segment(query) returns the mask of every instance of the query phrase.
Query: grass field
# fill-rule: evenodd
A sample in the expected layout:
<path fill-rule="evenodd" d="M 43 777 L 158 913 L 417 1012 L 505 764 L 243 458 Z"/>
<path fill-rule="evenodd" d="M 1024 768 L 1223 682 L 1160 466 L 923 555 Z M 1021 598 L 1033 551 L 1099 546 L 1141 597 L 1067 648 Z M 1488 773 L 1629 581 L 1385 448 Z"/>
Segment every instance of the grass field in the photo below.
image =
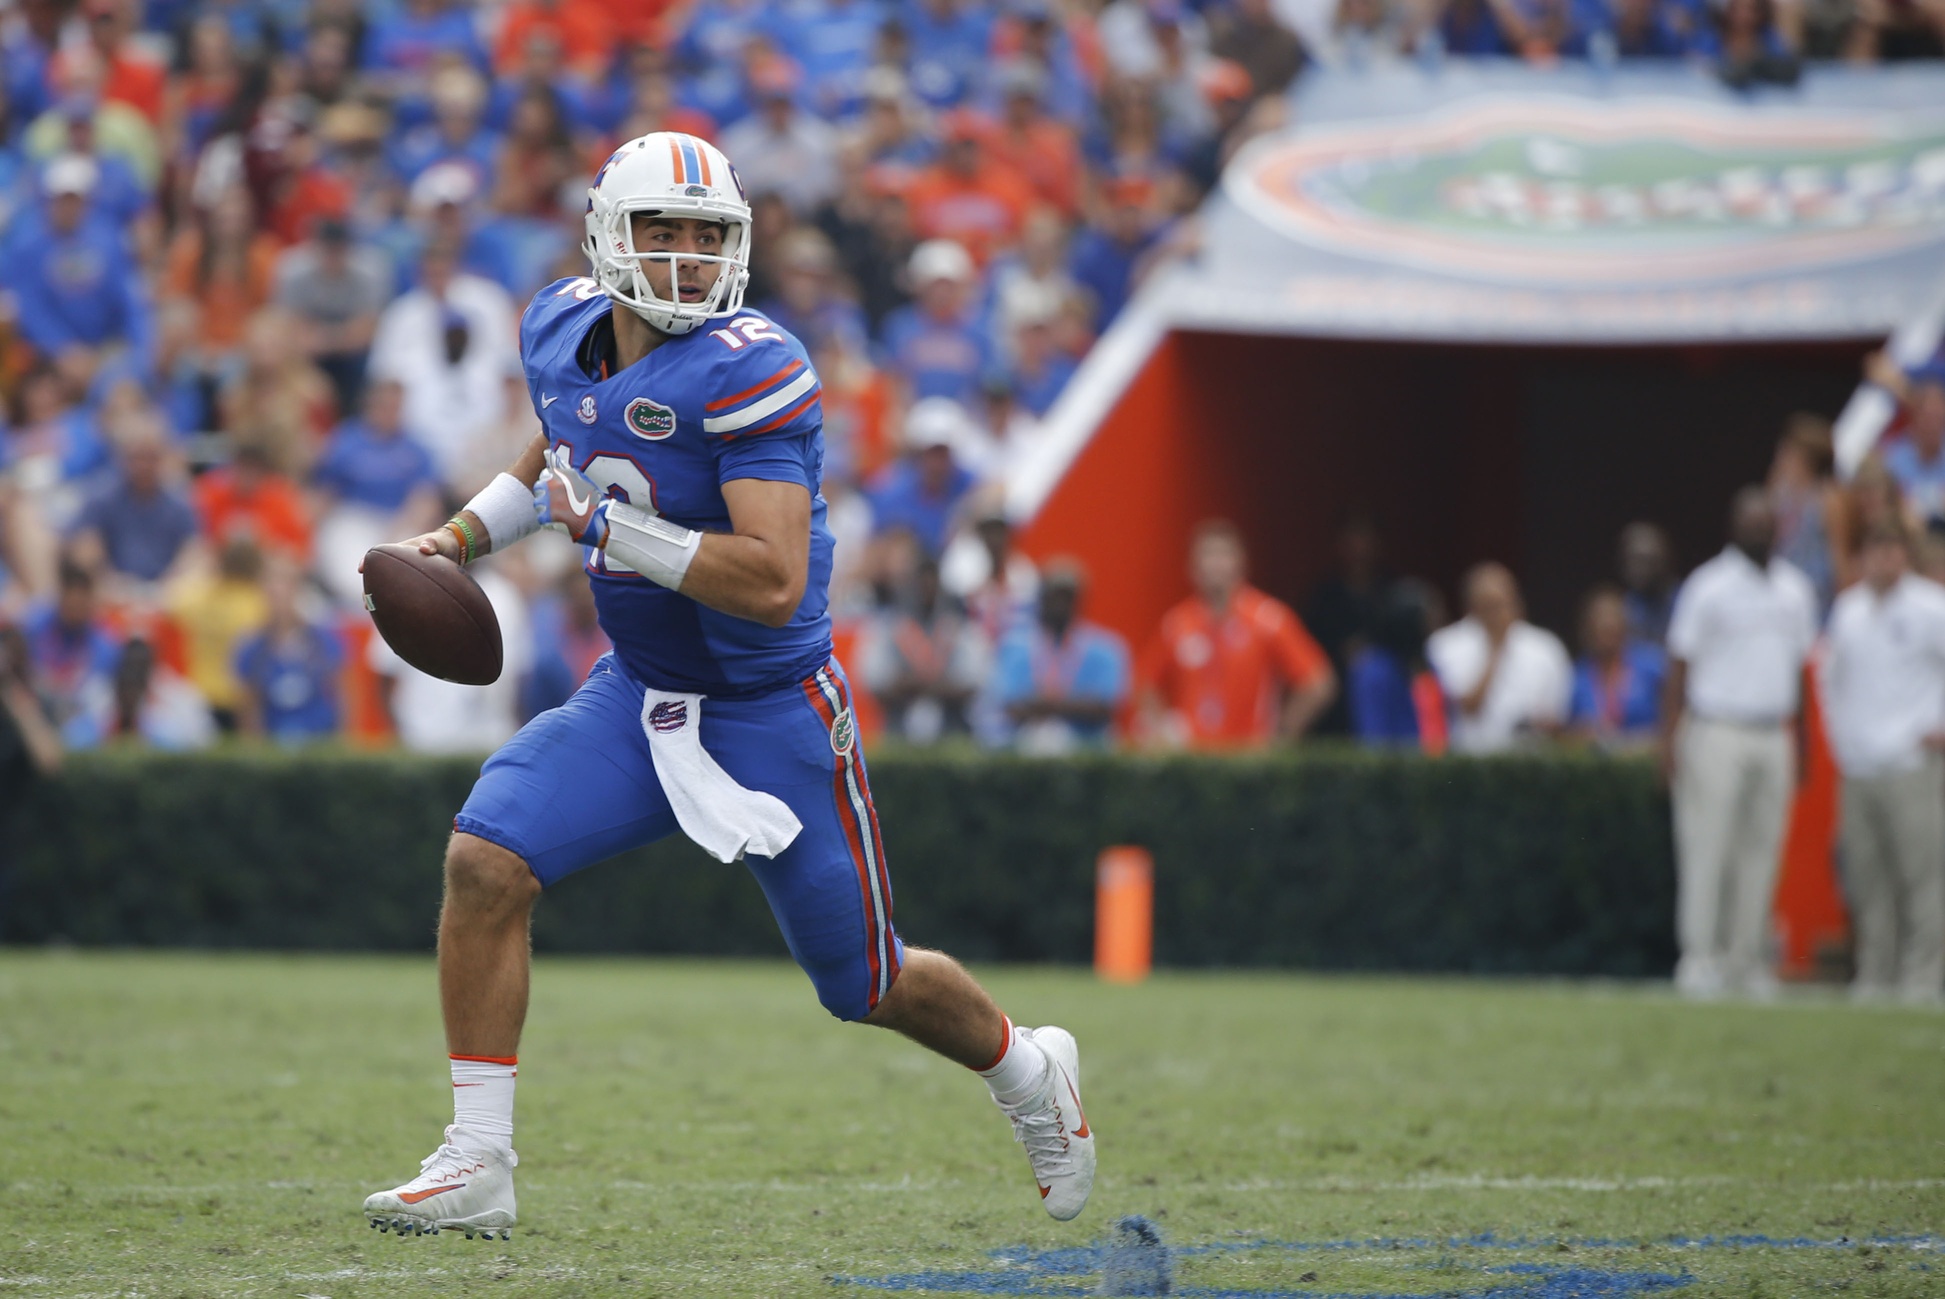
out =
<path fill-rule="evenodd" d="M 1092 1206 L 1075 1224 L 1046 1219 L 1006 1126 L 973 1078 L 886 1035 L 829 1021 L 795 970 L 781 965 L 541 959 L 518 1100 L 522 1224 L 510 1243 L 377 1235 L 357 1212 L 363 1195 L 413 1173 L 450 1113 L 430 960 L 0 952 L 0 1296 L 753 1295 L 871 1296 L 888 1292 L 1088 1294 L 1101 1283 L 1091 1246 L 1124 1214 L 1147 1214 L 1174 1247 L 1177 1294 L 1266 1294 L 1721 1295 L 1945 1295 L 1945 1015 L 1809 1001 L 1759 1007 L 1685 1005 L 1654 989 L 1548 984 L 1166 974 L 1139 988 L 1102 987 L 1081 971 L 982 971 L 1015 1016 L 1076 1031 L 1102 1164 Z"/>

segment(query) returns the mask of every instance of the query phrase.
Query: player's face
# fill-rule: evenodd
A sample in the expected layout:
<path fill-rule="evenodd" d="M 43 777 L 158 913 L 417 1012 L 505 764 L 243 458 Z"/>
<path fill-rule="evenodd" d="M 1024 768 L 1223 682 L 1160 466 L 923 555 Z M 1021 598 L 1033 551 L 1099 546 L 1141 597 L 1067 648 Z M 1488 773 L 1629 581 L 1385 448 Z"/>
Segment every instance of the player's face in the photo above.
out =
<path fill-rule="evenodd" d="M 643 258 L 640 264 L 653 292 L 663 300 L 692 304 L 704 302 L 722 271 L 723 263 L 682 256 L 686 254 L 724 255 L 722 225 L 692 218 L 669 218 L 640 214 L 633 218 L 633 240 L 636 253 L 661 254 Z"/>

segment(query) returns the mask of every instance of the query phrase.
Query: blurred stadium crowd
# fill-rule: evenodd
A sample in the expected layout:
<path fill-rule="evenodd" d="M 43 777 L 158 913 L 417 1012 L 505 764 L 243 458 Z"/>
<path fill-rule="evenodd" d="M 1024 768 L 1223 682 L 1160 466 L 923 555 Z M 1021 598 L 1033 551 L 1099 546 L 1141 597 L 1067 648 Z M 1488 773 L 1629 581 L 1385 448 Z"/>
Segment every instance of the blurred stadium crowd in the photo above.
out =
<path fill-rule="evenodd" d="M 1014 552 L 999 493 L 1080 359 L 1154 264 L 1193 252 L 1191 214 L 1239 143 L 1284 121 L 1283 93 L 1309 63 L 1456 56 L 1706 59 L 1732 79 L 1789 79 L 1801 58 L 1888 59 L 1945 55 L 1945 6 L 1934 0 L 1461 0 L 1274 6 L 1267 0 L 716 0 L 510 0 L 15 0 L 0 7 L 0 396 L 0 701 L 35 753 L 121 742 L 196 748 L 232 731 L 295 742 L 346 736 L 451 750 L 483 750 L 570 693 L 605 647 L 572 546 L 533 543 L 481 569 L 506 631 L 509 673 L 482 695 L 419 677 L 372 642 L 354 568 L 365 547 L 430 527 L 501 469 L 537 429 L 514 349 L 519 308 L 540 285 L 586 269 L 578 248 L 587 179 L 617 142 L 661 128 L 711 137 L 736 161 L 757 211 L 751 301 L 804 338 L 822 375 L 841 647 L 891 730 L 916 743 L 959 732 L 1042 752 L 1127 738 L 1236 746 L 1323 729 L 1380 741 L 1487 748 L 1565 729 L 1615 743 L 1652 725 L 1647 681 L 1676 574 L 1665 542 L 1646 524 L 1623 538 L 1622 586 L 1591 596 L 1569 698 L 1544 695 L 1503 726 L 1474 724 L 1478 701 L 1437 681 L 1509 635 L 1554 665 L 1558 641 L 1520 621 L 1513 575 L 1495 567 L 1474 573 L 1454 632 L 1429 586 L 1386 578 L 1373 528 L 1346 528 L 1341 571 L 1297 613 L 1245 586 L 1241 541 L 1218 524 L 1196 537 L 1197 597 L 1172 613 L 1141 654 L 1083 618 L 1085 574 Z M 1892 375 L 1912 409 L 1910 443 L 1841 491 L 1829 483 L 1827 431 L 1793 429 L 1774 475 L 1795 556 L 1830 594 L 1858 518 L 1945 512 L 1945 387 Z"/>

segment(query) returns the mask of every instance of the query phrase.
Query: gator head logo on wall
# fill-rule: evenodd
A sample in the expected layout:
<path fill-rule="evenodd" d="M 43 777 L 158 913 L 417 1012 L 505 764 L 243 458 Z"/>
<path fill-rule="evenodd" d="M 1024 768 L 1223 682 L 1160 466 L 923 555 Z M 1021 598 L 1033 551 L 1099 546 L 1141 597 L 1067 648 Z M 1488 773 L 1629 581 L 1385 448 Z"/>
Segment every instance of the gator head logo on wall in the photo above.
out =
<path fill-rule="evenodd" d="M 1772 276 L 1936 246 L 1945 254 L 1945 114 L 1914 122 L 1855 111 L 1764 113 L 1663 99 L 1600 101 L 1533 96 L 1473 101 L 1428 116 L 1297 131 L 1249 146 L 1228 171 L 1225 189 L 1248 213 L 1292 238 L 1326 251 L 1469 277 L 1601 286 Z"/>

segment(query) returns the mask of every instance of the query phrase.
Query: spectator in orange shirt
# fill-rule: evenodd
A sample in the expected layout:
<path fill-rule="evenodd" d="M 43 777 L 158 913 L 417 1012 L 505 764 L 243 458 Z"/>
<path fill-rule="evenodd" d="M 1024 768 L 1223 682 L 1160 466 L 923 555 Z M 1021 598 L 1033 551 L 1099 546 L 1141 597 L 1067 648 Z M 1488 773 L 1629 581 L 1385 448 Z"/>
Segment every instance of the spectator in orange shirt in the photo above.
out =
<path fill-rule="evenodd" d="M 1084 168 L 1072 128 L 1047 115 L 1044 102 L 1044 76 L 1037 67 L 1023 61 L 1008 67 L 1002 75 L 1003 114 L 990 146 L 990 157 L 1003 168 L 1029 181 L 1040 198 L 1071 219 L 1080 210 L 1080 183 Z"/>
<path fill-rule="evenodd" d="M 169 250 L 162 291 L 165 307 L 165 346 L 179 364 L 198 375 L 206 390 L 211 392 L 219 377 L 232 369 L 248 320 L 269 299 L 279 247 L 274 237 L 255 228 L 249 191 L 239 183 L 223 191 L 179 231 Z"/>
<path fill-rule="evenodd" d="M 51 79 L 58 85 L 71 60 L 97 58 L 103 70 L 102 98 L 127 104 L 141 112 L 153 127 L 162 122 L 167 75 L 162 63 L 144 55 L 129 44 L 129 35 L 135 30 L 138 7 L 125 0 L 88 0 L 79 8 L 86 24 L 87 45 L 60 49 L 52 60 Z"/>
<path fill-rule="evenodd" d="M 269 453 L 259 443 L 245 442 L 238 446 L 229 464 L 205 473 L 195 484 L 195 503 L 205 535 L 220 548 L 239 540 L 249 540 L 265 551 L 281 551 L 300 561 L 308 561 L 311 547 L 310 523 L 304 501 L 294 483 L 274 471 Z"/>
<path fill-rule="evenodd" d="M 1297 740 L 1335 697 L 1338 685 L 1327 658 L 1289 606 L 1245 584 L 1246 550 L 1234 525 L 1217 519 L 1197 527 L 1190 545 L 1190 574 L 1196 593 L 1169 611 L 1143 655 L 1137 674 L 1141 732 L 1151 744 L 1205 748 L 1258 747 L 1278 739 Z"/>
<path fill-rule="evenodd" d="M 913 184 L 908 196 L 918 228 L 926 238 L 946 238 L 962 244 L 982 266 L 996 248 L 1013 243 L 1036 196 L 1027 181 L 986 155 L 984 141 L 987 127 L 974 113 L 958 109 L 945 117 L 943 149 L 938 163 L 926 169 Z"/>
<path fill-rule="evenodd" d="M 580 0 L 517 0 L 503 11 L 502 23 L 494 53 L 495 68 L 501 76 L 511 76 L 520 70 L 530 37 L 540 32 L 551 35 L 571 70 L 583 76 L 597 75 L 612 46 L 612 24 L 600 6 Z"/>

